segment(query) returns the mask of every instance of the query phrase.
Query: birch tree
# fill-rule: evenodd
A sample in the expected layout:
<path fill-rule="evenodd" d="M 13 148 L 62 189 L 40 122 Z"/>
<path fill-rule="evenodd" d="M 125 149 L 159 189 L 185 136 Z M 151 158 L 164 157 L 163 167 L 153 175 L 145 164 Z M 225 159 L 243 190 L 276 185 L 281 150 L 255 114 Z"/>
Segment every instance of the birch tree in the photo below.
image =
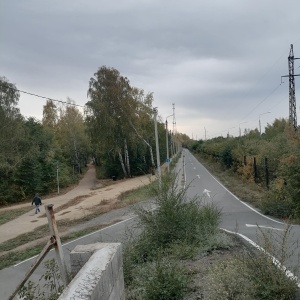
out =
<path fill-rule="evenodd" d="M 131 89 L 128 79 L 120 75 L 119 71 L 113 68 L 108 68 L 104 66 L 98 70 L 90 80 L 89 84 L 88 95 L 90 99 L 87 103 L 87 118 L 86 116 L 87 123 L 90 129 L 93 143 L 97 148 L 96 152 L 100 153 L 102 156 L 109 153 L 113 153 L 114 157 L 118 156 L 125 177 L 129 177 L 130 173 L 124 162 L 125 161 L 129 163 L 129 158 L 127 146 L 127 141 L 129 137 L 128 129 L 124 120 L 124 114 L 122 110 L 122 104 L 130 97 Z M 125 153 L 126 160 L 123 158 L 122 152 Z"/>

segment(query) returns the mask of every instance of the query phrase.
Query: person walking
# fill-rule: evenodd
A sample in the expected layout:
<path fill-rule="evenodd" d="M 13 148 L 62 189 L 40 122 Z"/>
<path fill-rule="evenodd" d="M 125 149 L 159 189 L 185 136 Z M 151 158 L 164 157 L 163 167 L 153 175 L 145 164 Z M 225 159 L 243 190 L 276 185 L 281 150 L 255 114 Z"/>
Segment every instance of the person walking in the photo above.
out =
<path fill-rule="evenodd" d="M 39 206 L 42 204 L 41 199 L 39 196 L 39 194 L 36 194 L 32 201 L 32 206 L 34 202 L 35 206 L 35 213 L 36 215 L 39 211 L 40 212 Z"/>

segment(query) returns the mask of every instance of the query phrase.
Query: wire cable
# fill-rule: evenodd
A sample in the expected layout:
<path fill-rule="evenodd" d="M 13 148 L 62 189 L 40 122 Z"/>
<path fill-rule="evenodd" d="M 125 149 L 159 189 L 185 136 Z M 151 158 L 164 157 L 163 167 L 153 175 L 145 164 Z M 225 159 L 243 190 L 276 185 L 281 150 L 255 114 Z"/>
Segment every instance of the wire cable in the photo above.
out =
<path fill-rule="evenodd" d="M 50 98 L 48 97 L 43 96 L 32 93 L 17 89 L 18 88 L 14 88 L 8 85 L 1 83 L 0 82 L 0 86 L 4 86 L 3 87 L 23 93 L 34 96 L 36 97 L 45 99 L 64 104 L 80 107 L 84 108 L 85 106 L 80 105 L 64 101 Z"/>

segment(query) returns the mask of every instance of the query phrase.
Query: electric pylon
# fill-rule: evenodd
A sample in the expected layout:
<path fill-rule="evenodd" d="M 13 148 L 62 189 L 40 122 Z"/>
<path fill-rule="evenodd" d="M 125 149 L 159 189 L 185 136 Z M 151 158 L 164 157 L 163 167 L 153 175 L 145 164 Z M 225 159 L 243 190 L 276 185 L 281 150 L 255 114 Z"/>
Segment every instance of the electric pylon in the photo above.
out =
<path fill-rule="evenodd" d="M 300 74 L 294 74 L 294 60 L 299 59 L 294 57 L 293 48 L 293 44 L 291 44 L 290 51 L 288 58 L 289 75 L 281 76 L 284 77 L 289 77 L 289 122 L 290 126 L 294 128 L 296 131 L 297 127 L 297 119 L 296 106 L 295 87 L 295 76 L 300 76 Z"/>

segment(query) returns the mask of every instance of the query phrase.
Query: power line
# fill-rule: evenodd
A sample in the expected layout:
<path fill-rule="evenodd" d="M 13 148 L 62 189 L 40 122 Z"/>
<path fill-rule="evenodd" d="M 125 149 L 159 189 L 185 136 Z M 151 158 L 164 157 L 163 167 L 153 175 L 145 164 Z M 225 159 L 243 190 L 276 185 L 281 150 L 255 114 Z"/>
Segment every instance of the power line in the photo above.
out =
<path fill-rule="evenodd" d="M 253 111 L 265 101 L 283 84 L 281 82 L 280 84 L 273 89 L 269 95 L 268 95 L 253 108 L 248 114 L 243 117 L 242 121 L 246 119 Z"/>
<path fill-rule="evenodd" d="M 2 86 L 6 88 L 8 88 L 12 90 L 13 90 L 26 94 L 31 95 L 36 97 L 45 99 L 50 100 L 52 101 L 61 103 L 74 106 L 82 107 L 84 108 L 85 106 L 80 105 L 71 103 L 69 102 L 64 101 L 50 98 L 48 97 L 43 96 L 28 92 L 20 90 L 16 88 L 14 88 L 8 85 L 1 83 L 0 82 L 0 86 Z"/>

